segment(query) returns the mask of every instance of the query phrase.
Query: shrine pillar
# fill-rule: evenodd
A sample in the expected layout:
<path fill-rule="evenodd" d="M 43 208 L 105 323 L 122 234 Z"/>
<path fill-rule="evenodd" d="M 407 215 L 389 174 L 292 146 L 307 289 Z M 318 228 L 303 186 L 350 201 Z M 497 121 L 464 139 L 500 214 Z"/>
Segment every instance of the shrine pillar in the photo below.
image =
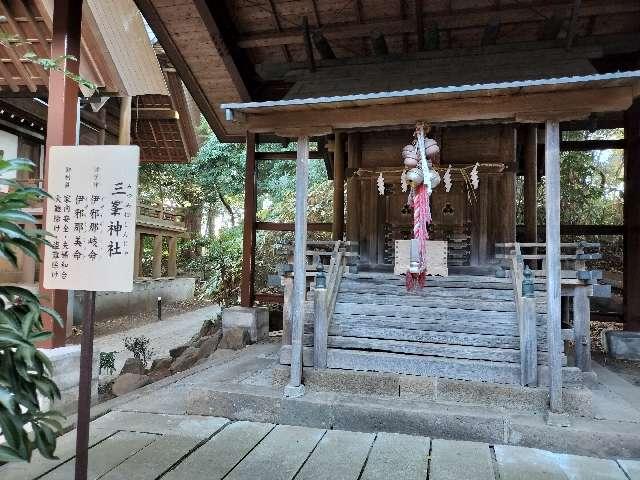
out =
<path fill-rule="evenodd" d="M 638 273 L 640 269 L 640 215 L 638 207 L 640 203 L 640 99 L 636 99 L 630 108 L 625 112 L 624 121 L 624 131 L 626 144 L 625 149 L 624 166 L 625 170 L 624 179 L 624 270 L 624 329 L 627 330 L 640 332 L 640 277 Z"/>
<path fill-rule="evenodd" d="M 54 0 L 52 33 L 51 58 L 62 58 L 60 68 L 50 70 L 49 75 L 46 145 L 43 177 L 44 181 L 43 189 L 48 190 L 49 152 L 52 146 L 76 145 L 77 139 L 79 88 L 77 82 L 70 77 L 79 73 L 79 62 L 70 58 L 80 59 L 81 24 L 82 16 L 82 0 Z M 59 313 L 65 324 L 69 321 L 67 313 L 68 301 L 68 290 L 45 290 L 43 284 L 44 268 L 40 268 L 39 287 L 43 302 Z M 49 315 L 43 315 L 44 329 L 52 332 L 51 338 L 41 343 L 43 347 L 53 348 L 65 345 L 66 331 L 65 325 L 60 326 Z M 43 222 L 47 215 L 48 201 L 43 201 Z M 45 257 L 41 248 L 41 256 Z"/>
<path fill-rule="evenodd" d="M 332 240 L 343 240 L 344 230 L 344 179 L 344 148 L 343 139 L 344 135 L 340 132 L 336 132 L 334 137 L 333 170 L 333 213 L 332 236 Z"/>
<path fill-rule="evenodd" d="M 134 267 L 134 279 L 140 277 L 141 265 L 141 261 L 143 246 L 143 237 L 141 232 L 137 230 L 135 234 Z"/>
<path fill-rule="evenodd" d="M 562 362 L 561 355 L 562 349 L 561 324 L 561 281 L 560 236 L 560 139 L 559 122 L 547 120 L 545 131 L 545 202 L 546 224 L 546 267 L 547 275 L 546 279 L 547 297 L 547 329 L 548 359 L 550 394 L 550 406 L 552 411 L 558 413 L 562 411 Z"/>
<path fill-rule="evenodd" d="M 245 194 L 244 206 L 243 245 L 241 288 L 241 307 L 253 307 L 255 292 L 254 286 L 255 268 L 256 217 L 257 199 L 256 155 L 255 156 L 256 144 L 256 134 L 247 131 L 246 140 Z"/>
<path fill-rule="evenodd" d="M 297 397 L 304 394 L 304 386 L 302 382 L 303 352 L 304 318 L 304 308 L 306 289 L 306 252 L 307 230 L 307 200 L 308 188 L 309 136 L 299 136 L 297 142 L 296 179 L 295 229 L 293 271 L 294 280 L 292 300 L 291 331 L 291 359 L 290 380 L 284 391 L 286 397 Z"/>
<path fill-rule="evenodd" d="M 163 243 L 163 236 L 157 233 L 154 237 L 153 252 L 152 275 L 153 279 L 162 277 L 162 271 L 161 267 L 162 263 L 162 257 L 163 249 L 162 251 Z"/>
<path fill-rule="evenodd" d="M 168 238 L 168 274 L 167 272 L 168 277 L 177 277 L 177 237 L 173 236 Z"/>

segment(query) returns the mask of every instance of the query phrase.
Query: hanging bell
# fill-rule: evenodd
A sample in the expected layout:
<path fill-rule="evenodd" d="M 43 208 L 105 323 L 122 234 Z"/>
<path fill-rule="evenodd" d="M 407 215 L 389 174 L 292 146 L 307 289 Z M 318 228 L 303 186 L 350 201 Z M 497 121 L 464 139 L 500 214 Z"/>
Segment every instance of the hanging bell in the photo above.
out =
<path fill-rule="evenodd" d="M 424 178 L 423 174 L 421 170 L 417 168 L 413 168 L 408 171 L 406 175 L 407 183 L 413 188 L 417 187 L 424 182 Z"/>
<path fill-rule="evenodd" d="M 425 138 L 425 153 L 426 157 L 430 160 L 432 160 L 438 155 L 439 151 L 439 147 L 437 143 L 434 139 L 429 138 Z"/>
<path fill-rule="evenodd" d="M 430 169 L 429 174 L 430 174 L 431 186 L 432 190 L 434 190 L 441 182 L 441 178 L 438 172 L 432 169 Z"/>

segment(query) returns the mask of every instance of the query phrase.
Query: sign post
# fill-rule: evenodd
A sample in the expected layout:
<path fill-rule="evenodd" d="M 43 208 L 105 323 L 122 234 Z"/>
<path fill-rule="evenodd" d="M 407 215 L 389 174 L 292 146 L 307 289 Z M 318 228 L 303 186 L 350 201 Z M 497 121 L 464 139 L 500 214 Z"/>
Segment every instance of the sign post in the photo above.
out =
<path fill-rule="evenodd" d="M 86 480 L 87 476 L 95 304 L 96 291 L 132 292 L 133 286 L 133 272 L 139 155 L 138 146 L 69 146 L 65 147 L 51 147 L 49 154 L 48 193 L 53 197 L 47 200 L 45 227 L 54 237 L 45 248 L 43 285 L 45 289 L 84 290 L 84 311 L 80 369 L 76 448 L 75 480 Z"/>

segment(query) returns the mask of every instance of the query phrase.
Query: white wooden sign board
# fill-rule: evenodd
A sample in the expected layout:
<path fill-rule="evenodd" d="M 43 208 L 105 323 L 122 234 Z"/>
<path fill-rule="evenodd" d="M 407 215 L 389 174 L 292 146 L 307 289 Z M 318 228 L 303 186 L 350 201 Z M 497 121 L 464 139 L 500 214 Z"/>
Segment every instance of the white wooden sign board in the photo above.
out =
<path fill-rule="evenodd" d="M 133 264 L 134 260 L 139 154 L 139 146 L 76 146 L 52 147 L 49 152 L 48 191 L 53 198 L 47 200 L 46 230 L 54 236 L 49 238 L 52 245 L 44 248 L 44 288 L 49 289 L 131 292 L 133 287 Z"/>
<path fill-rule="evenodd" d="M 448 276 L 448 265 L 447 261 L 448 249 L 448 242 L 444 241 L 435 241 L 429 240 L 427 243 L 427 275 L 440 276 Z M 395 240 L 394 275 L 404 275 L 409 269 L 411 250 L 411 244 L 412 240 Z"/>

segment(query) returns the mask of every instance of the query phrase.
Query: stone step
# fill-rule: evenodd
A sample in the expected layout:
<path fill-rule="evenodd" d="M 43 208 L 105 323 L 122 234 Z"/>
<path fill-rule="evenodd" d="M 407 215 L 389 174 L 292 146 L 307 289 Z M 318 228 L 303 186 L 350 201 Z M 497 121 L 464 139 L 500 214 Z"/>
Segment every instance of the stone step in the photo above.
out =
<path fill-rule="evenodd" d="M 354 303 L 368 305 L 388 305 L 407 306 L 429 308 L 454 308 L 461 309 L 508 312 L 515 312 L 516 306 L 514 299 L 505 300 L 497 299 L 463 297 L 459 298 L 455 297 L 438 297 L 403 295 L 399 295 L 391 292 L 383 293 L 364 293 L 340 292 L 337 297 L 337 301 L 341 303 Z M 546 313 L 546 303 L 543 299 L 539 299 L 536 303 L 536 310 L 540 313 Z"/>
<path fill-rule="evenodd" d="M 402 305 L 381 305 L 356 303 L 340 301 L 336 303 L 334 313 L 338 314 L 388 316 L 415 318 L 431 320 L 439 319 L 454 322 L 472 319 L 486 322 L 487 328 L 495 322 L 508 323 L 514 323 L 517 321 L 515 311 L 498 312 L 491 310 L 467 309 L 463 308 L 447 307 Z"/>
<path fill-rule="evenodd" d="M 343 280 L 340 285 L 340 292 L 349 293 L 384 294 L 388 294 L 419 297 L 441 297 L 468 298 L 486 300 L 497 300 L 514 301 L 513 290 L 483 288 L 448 288 L 441 286 L 431 286 L 416 290 L 408 291 L 404 285 L 388 284 L 384 285 L 380 284 L 372 284 L 365 282 Z"/>

